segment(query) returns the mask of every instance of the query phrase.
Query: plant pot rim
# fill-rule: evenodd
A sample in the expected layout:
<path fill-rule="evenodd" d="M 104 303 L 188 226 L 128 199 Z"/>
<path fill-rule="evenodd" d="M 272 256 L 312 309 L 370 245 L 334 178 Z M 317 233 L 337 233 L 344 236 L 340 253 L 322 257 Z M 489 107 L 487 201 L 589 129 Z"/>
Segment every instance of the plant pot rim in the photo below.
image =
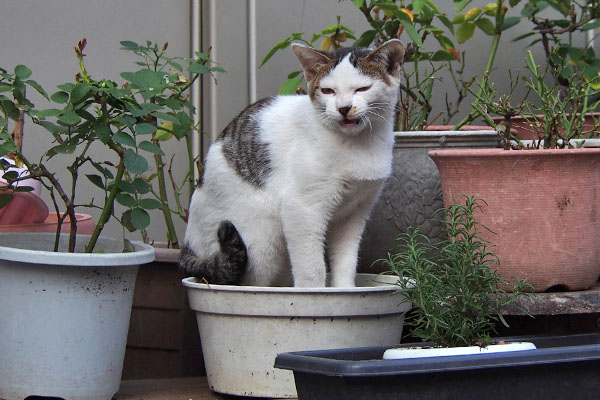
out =
<path fill-rule="evenodd" d="M 463 131 L 447 129 L 430 130 L 416 131 L 394 131 L 394 135 L 398 137 L 417 137 L 438 136 L 442 135 L 445 136 L 461 138 L 464 137 L 483 136 L 487 137 L 494 136 L 498 136 L 498 134 L 495 130 L 490 127 L 486 129 L 464 130 Z"/>
<path fill-rule="evenodd" d="M 516 150 L 507 150 L 500 148 L 485 148 L 463 149 L 446 149 L 432 150 L 428 152 L 429 156 L 433 158 L 452 158 L 475 157 L 519 157 L 523 158 L 528 157 L 553 156 L 557 157 L 573 155 L 589 155 L 600 154 L 600 148 L 591 148 L 551 149 L 538 149 Z"/>
<path fill-rule="evenodd" d="M 63 252 L 58 252 L 27 249 L 40 240 L 54 243 L 55 233 L 28 233 L 0 232 L 0 253 L 5 260 L 21 262 L 33 262 L 50 266 L 54 265 L 65 266 L 91 266 L 95 267 L 125 265 L 138 265 L 153 261 L 155 257 L 153 247 L 140 242 L 132 242 L 136 251 L 128 253 L 112 252 L 103 253 Z M 99 243 L 111 244 L 113 248 L 119 240 L 100 236 Z M 78 247 L 91 235 L 78 235 Z M 68 240 L 68 234 L 62 234 L 60 239 Z M 7 241 L 15 246 L 4 245 Z M 100 244 L 99 248 L 104 247 Z"/>
<path fill-rule="evenodd" d="M 344 288 L 332 287 L 275 287 L 253 286 L 218 285 L 212 284 L 200 283 L 196 277 L 183 278 L 182 283 L 185 287 L 203 290 L 227 292 L 237 292 L 244 293 L 248 292 L 282 294 L 305 294 L 309 295 L 316 294 L 333 294 L 386 292 L 394 293 L 400 289 L 394 284 L 398 278 L 392 275 L 386 275 L 359 273 L 357 275 L 357 281 L 363 283 L 374 282 L 381 283 L 381 286 L 360 286 Z"/>

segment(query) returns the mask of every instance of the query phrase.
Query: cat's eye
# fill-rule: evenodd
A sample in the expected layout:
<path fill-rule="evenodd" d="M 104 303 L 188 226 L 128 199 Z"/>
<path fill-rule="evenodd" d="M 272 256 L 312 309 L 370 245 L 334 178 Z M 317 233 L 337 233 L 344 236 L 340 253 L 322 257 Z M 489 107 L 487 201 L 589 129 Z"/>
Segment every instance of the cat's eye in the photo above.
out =
<path fill-rule="evenodd" d="M 372 87 L 370 86 L 363 86 L 365 87 L 360 87 L 355 90 L 357 92 L 363 92 L 368 90 Z"/>
<path fill-rule="evenodd" d="M 327 95 L 329 94 L 333 94 L 336 92 L 333 89 L 329 88 L 321 87 L 320 89 L 322 93 Z"/>

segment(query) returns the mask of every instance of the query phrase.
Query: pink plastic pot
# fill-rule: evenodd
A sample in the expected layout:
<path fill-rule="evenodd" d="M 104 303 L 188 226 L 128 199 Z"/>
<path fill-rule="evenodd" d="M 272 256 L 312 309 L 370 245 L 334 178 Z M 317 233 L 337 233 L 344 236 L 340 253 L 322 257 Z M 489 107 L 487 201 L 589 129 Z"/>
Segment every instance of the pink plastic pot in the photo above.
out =
<path fill-rule="evenodd" d="M 4 224 L 0 225 L 0 232 L 56 232 L 58 218 L 56 213 L 47 214 L 46 219 L 40 223 L 22 223 Z M 86 214 L 76 213 L 77 225 L 77 234 L 91 234 L 95 228 L 95 223 L 91 215 Z M 68 233 L 70 228 L 70 218 L 67 217 L 61 228 L 61 232 Z M 15 200 L 14 198 L 13 201 L 6 207 L 10 207 Z M 6 208 L 0 209 L 1 210 L 7 209 Z"/>

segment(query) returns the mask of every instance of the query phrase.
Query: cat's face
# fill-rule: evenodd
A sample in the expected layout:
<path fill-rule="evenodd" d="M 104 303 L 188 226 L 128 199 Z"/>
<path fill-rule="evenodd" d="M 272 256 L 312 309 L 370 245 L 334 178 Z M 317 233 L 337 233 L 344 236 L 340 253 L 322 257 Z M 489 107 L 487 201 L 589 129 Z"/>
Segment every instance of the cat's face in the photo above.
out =
<path fill-rule="evenodd" d="M 293 48 L 303 67 L 308 83 L 309 96 L 320 113 L 320 122 L 325 126 L 348 135 L 356 135 L 372 129 L 376 125 L 390 121 L 397 99 L 400 69 L 404 53 L 404 48 L 400 41 L 392 39 L 373 51 L 363 48 L 341 49 L 334 53 L 326 53 L 298 45 Z"/>

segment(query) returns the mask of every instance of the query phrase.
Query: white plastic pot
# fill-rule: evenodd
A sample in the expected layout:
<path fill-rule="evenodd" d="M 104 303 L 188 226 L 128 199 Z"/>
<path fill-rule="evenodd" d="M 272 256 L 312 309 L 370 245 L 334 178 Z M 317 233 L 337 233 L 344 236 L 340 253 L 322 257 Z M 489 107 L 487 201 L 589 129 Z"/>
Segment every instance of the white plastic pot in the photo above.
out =
<path fill-rule="evenodd" d="M 399 344 L 401 337 L 404 314 L 411 306 L 401 294 L 397 294 L 396 277 L 379 275 L 358 274 L 356 288 L 286 288 L 209 285 L 200 283 L 194 278 L 183 279 L 183 284 L 187 287 L 190 306 L 196 312 L 208 381 L 211 390 L 227 394 L 261 397 L 290 398 L 296 396 L 293 374 L 289 371 L 274 369 L 273 364 L 278 353 L 294 351 Z"/>
<path fill-rule="evenodd" d="M 122 241 L 102 237 L 96 247 L 105 251 L 101 254 L 63 253 L 51 252 L 55 234 L 43 233 L 1 233 L 0 238 L 0 398 L 6 400 L 22 400 L 29 396 L 59 397 L 68 400 L 110 400 L 119 388 L 135 282 L 138 266 L 154 259 L 153 247 L 140 243 L 135 243 L 136 252 L 122 253 Z M 87 237 L 78 236 L 78 247 L 83 247 Z"/>

